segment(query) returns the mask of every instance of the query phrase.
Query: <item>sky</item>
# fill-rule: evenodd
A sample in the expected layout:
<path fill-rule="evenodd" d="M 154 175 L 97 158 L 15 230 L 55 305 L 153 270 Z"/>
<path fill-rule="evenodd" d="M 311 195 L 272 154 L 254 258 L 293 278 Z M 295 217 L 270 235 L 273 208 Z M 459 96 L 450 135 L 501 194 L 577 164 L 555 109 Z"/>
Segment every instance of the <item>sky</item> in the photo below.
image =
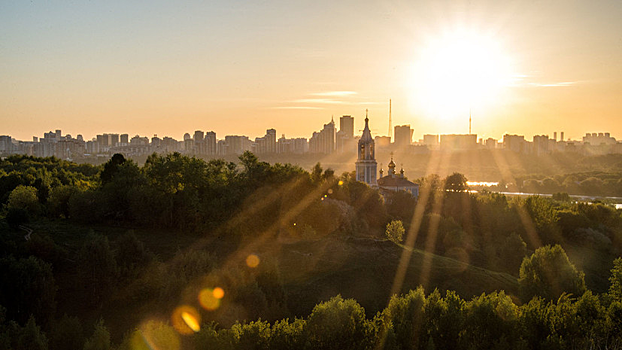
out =
<path fill-rule="evenodd" d="M 264 136 L 266 129 L 275 128 L 279 136 L 308 138 L 334 117 L 353 115 L 356 129 L 362 130 L 367 109 L 373 136 L 389 134 L 389 99 L 393 125 L 411 124 L 415 140 L 426 134 L 468 133 L 468 117 L 472 116 L 472 132 L 481 137 L 500 138 L 506 133 L 530 136 L 565 131 L 566 138 L 579 139 L 587 132 L 607 132 L 622 139 L 622 1 L 557 1 L 366 1 L 112 1 L 0 1 L 0 133 L 25 141 L 54 129 L 89 139 L 104 132 L 146 136 L 171 136 L 178 139 L 195 130 L 215 131 L 220 139 L 227 135 Z"/>

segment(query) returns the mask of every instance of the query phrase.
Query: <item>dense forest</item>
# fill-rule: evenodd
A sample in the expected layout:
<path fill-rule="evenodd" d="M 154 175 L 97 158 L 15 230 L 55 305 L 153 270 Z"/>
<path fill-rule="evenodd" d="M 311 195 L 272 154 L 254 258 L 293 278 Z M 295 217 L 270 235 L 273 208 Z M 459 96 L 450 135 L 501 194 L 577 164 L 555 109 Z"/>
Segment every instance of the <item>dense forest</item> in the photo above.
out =
<path fill-rule="evenodd" d="M 204 160 L 176 154 L 149 156 L 142 167 L 118 154 L 101 166 L 81 165 L 53 158 L 9 157 L 0 162 L 0 233 L 0 348 L 15 349 L 306 348 L 314 349 L 369 348 L 617 348 L 622 347 L 622 259 L 622 212 L 602 203 L 571 203 L 567 196 L 512 198 L 493 192 L 470 193 L 463 174 L 431 175 L 413 180 L 422 186 L 417 200 L 404 192 L 382 197 L 378 191 L 354 180 L 354 173 L 338 174 L 317 164 L 309 171 L 287 164 L 269 164 L 246 152 L 235 162 L 220 159 Z M 603 183 L 619 185 L 620 177 L 610 176 Z"/>

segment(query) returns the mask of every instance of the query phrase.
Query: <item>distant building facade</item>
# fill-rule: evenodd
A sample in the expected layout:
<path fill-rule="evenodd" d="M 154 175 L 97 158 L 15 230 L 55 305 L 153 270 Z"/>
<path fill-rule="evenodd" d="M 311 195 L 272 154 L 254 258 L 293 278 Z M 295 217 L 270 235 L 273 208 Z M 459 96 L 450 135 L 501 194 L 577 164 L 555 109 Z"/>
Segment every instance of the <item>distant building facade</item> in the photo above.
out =
<path fill-rule="evenodd" d="M 409 146 L 412 142 L 412 137 L 414 130 L 408 125 L 398 125 L 394 127 L 394 145 L 399 148 Z"/>

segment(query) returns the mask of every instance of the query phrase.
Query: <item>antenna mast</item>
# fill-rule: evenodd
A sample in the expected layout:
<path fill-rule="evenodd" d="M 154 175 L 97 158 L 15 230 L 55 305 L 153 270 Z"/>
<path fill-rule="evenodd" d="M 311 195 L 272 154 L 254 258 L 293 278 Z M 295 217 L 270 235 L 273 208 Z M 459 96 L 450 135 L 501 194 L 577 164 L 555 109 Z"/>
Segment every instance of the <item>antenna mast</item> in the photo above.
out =
<path fill-rule="evenodd" d="M 471 120 L 472 122 L 471 115 L 471 109 L 470 107 L 469 116 L 469 136 L 472 132 L 471 131 Z"/>
<path fill-rule="evenodd" d="M 391 139 L 392 136 L 392 127 L 391 110 L 391 100 L 390 98 L 389 113 L 389 129 L 388 134 Z"/>

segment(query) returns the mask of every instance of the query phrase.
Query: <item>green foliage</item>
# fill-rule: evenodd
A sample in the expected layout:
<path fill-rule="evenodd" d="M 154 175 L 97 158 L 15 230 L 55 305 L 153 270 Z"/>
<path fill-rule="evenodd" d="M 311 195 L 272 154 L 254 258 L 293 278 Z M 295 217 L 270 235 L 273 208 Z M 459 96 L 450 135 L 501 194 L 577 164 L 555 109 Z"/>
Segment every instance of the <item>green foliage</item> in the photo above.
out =
<path fill-rule="evenodd" d="M 464 192 L 468 190 L 467 179 L 462 173 L 454 172 L 453 174 L 446 177 L 443 182 L 443 187 L 446 192 Z"/>
<path fill-rule="evenodd" d="M 162 349 L 166 349 L 177 350 L 181 349 L 181 342 L 179 334 L 169 324 L 161 322 L 150 320 L 139 328 L 128 334 L 124 338 L 117 350 L 139 350 Z"/>
<path fill-rule="evenodd" d="M 385 233 L 388 239 L 398 244 L 402 243 L 405 230 L 403 226 L 402 221 L 398 220 L 394 220 L 387 224 Z"/>
<path fill-rule="evenodd" d="M 568 193 L 564 192 L 557 192 L 552 195 L 552 199 L 555 200 L 565 202 L 570 202 L 570 197 Z"/>
<path fill-rule="evenodd" d="M 92 304 L 97 306 L 101 304 L 105 299 L 109 297 L 115 286 L 118 270 L 113 251 L 111 249 L 107 237 L 90 232 L 76 256 L 77 273 L 77 277 L 81 284 L 86 297 Z"/>
<path fill-rule="evenodd" d="M 565 252 L 560 245 L 540 247 L 529 257 L 525 257 L 520 268 L 520 273 L 519 284 L 521 285 L 522 299 L 527 301 L 535 296 L 539 296 L 549 300 L 555 300 L 560 297 L 563 293 L 570 293 L 576 296 L 582 295 L 586 290 L 583 272 L 579 272 L 569 260 Z"/>
<path fill-rule="evenodd" d="M 72 196 L 80 191 L 76 186 L 72 185 L 60 185 L 52 189 L 48 199 L 48 210 L 49 214 L 53 217 L 59 217 L 70 218 L 70 209 L 69 204 Z"/>
<path fill-rule="evenodd" d="M 0 258 L 0 305 L 7 305 L 7 318 L 13 320 L 21 324 L 25 324 L 31 315 L 38 319 L 41 324 L 47 325 L 54 314 L 56 307 L 56 300 L 55 300 L 57 288 L 55 280 L 52 273 L 51 265 L 42 261 L 34 256 L 27 258 L 16 259 L 12 256 Z"/>
<path fill-rule="evenodd" d="M 104 196 L 102 192 L 93 190 L 75 192 L 69 199 L 69 216 L 73 219 L 80 223 L 94 223 L 101 222 L 107 214 L 108 208 L 105 204 Z"/>
<path fill-rule="evenodd" d="M 21 225 L 28 223 L 30 219 L 30 216 L 27 210 L 19 208 L 9 208 L 5 218 L 10 227 L 17 229 Z"/>
<path fill-rule="evenodd" d="M 40 328 L 36 323 L 35 319 L 32 315 L 26 324 L 20 333 L 21 333 L 18 338 L 18 342 L 15 348 L 17 350 L 48 350 L 48 343 L 47 339 L 45 335 Z"/>
<path fill-rule="evenodd" d="M 130 231 L 119 237 L 115 242 L 115 260 L 119 269 L 120 276 L 122 280 L 130 280 L 137 277 L 142 268 L 155 259 L 154 256 L 135 235 L 134 231 Z"/>
<path fill-rule="evenodd" d="M 54 323 L 51 329 L 50 336 L 50 340 L 49 344 L 51 349 L 78 349 L 82 348 L 85 342 L 81 321 L 76 317 L 71 317 L 65 314 L 62 318 Z"/>
<path fill-rule="evenodd" d="M 516 332 L 519 314 L 518 308 L 504 292 L 493 292 L 493 293 L 475 298 L 465 306 L 466 316 L 464 325 L 465 329 L 464 340 L 468 344 L 477 344 L 478 347 L 490 349 L 495 348 L 504 348 L 503 344 L 514 344 L 520 335 Z"/>
<path fill-rule="evenodd" d="M 122 154 L 118 154 L 118 153 L 113 155 L 109 161 L 105 163 L 102 171 L 100 174 L 101 182 L 105 185 L 111 181 L 118 171 L 119 167 L 126 162 L 125 158 Z"/>
<path fill-rule="evenodd" d="M 160 271 L 161 275 L 159 279 L 163 284 L 160 288 L 159 292 L 161 300 L 170 300 L 171 298 L 178 297 L 182 289 L 188 286 L 197 279 L 201 277 L 206 276 L 211 272 L 215 265 L 213 257 L 205 251 L 192 249 L 179 253 Z"/>
<path fill-rule="evenodd" d="M 537 233 L 545 245 L 557 242 L 561 242 L 559 229 L 557 225 L 558 220 L 557 212 L 548 199 L 538 196 L 531 196 L 526 198 L 522 204 L 523 207 L 529 215 L 536 229 Z"/>
<path fill-rule="evenodd" d="M 418 347 L 420 342 L 425 342 L 425 340 L 421 339 L 424 335 L 423 329 L 424 325 L 424 317 L 425 297 L 422 287 L 416 290 L 412 290 L 407 294 L 403 296 L 392 296 L 387 307 L 383 312 L 384 323 L 392 325 L 392 329 L 395 338 L 394 340 L 396 349 L 414 349 Z"/>
<path fill-rule="evenodd" d="M 303 336 L 306 340 L 305 349 L 343 349 L 347 348 L 360 349 L 372 349 L 375 337 L 371 323 L 366 319 L 364 310 L 354 299 L 348 299 L 344 300 L 341 296 L 336 296 L 325 302 L 316 305 L 306 321 L 303 330 Z"/>
<path fill-rule="evenodd" d="M 618 258 L 614 260 L 614 265 L 611 271 L 611 275 L 609 279 L 610 285 L 609 291 L 609 295 L 615 300 L 622 302 L 622 258 Z"/>
<path fill-rule="evenodd" d="M 27 211 L 29 213 L 35 214 L 38 213 L 40 207 L 39 202 L 37 195 L 37 188 L 30 186 L 26 186 L 20 185 L 15 188 L 10 194 L 8 200 L 7 209 L 19 209 Z"/>
<path fill-rule="evenodd" d="M 502 244 L 499 250 L 499 262 L 506 267 L 506 271 L 510 271 L 514 275 L 518 274 L 523 260 L 527 252 L 527 248 L 526 244 L 521 237 L 517 234 L 509 234 L 502 243 Z"/>
<path fill-rule="evenodd" d="M 95 325 L 94 331 L 91 337 L 88 338 L 84 344 L 83 350 L 108 350 L 112 349 L 109 331 L 104 324 L 103 319 L 100 319 Z"/>

